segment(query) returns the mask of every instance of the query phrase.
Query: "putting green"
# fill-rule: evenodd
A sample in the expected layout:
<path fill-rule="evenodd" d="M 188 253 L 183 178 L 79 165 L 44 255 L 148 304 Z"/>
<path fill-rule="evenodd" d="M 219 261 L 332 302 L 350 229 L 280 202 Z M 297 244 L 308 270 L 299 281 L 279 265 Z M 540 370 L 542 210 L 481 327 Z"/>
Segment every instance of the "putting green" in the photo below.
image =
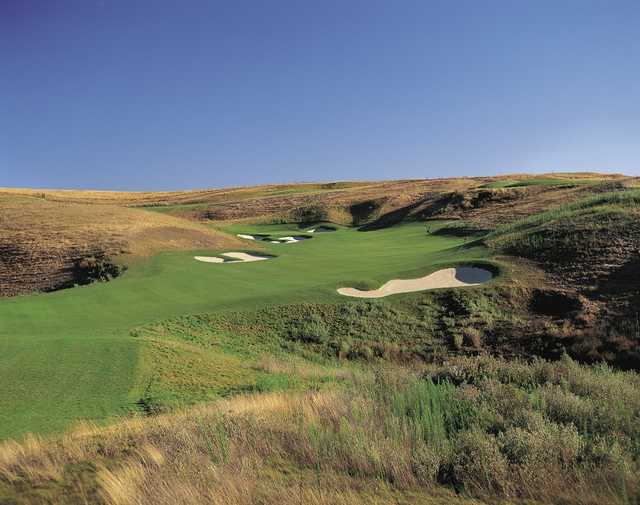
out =
<path fill-rule="evenodd" d="M 129 269 L 125 275 L 114 281 L 50 293 L 11 298 L 0 302 L 0 438 L 14 437 L 29 431 L 60 432 L 76 419 L 104 420 L 124 413 L 134 407 L 136 374 L 140 342 L 128 333 L 132 327 L 178 315 L 229 310 L 252 310 L 266 305 L 299 302 L 346 302 L 335 291 L 340 286 L 379 286 L 391 278 L 418 277 L 452 262 L 484 258 L 487 252 L 481 247 L 459 248 L 467 239 L 426 234 L 422 224 L 408 224 L 369 233 L 346 229 L 320 234 L 297 245 L 259 243 L 265 253 L 278 256 L 268 261 L 216 265 L 195 261 L 194 254 L 208 255 L 225 251 L 197 251 L 162 253 Z M 230 227 L 232 233 L 299 233 L 289 226 L 256 226 Z M 247 251 L 258 246 L 247 241 Z"/>

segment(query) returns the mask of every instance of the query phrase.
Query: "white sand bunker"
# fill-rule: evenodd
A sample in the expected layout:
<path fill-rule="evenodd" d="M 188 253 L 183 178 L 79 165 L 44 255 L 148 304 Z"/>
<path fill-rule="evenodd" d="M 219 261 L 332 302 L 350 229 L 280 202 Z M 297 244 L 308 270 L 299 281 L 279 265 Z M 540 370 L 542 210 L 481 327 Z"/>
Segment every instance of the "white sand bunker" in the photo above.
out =
<path fill-rule="evenodd" d="M 220 255 L 224 257 L 198 256 L 193 257 L 198 261 L 212 263 L 227 263 L 250 262 L 265 260 L 273 258 L 270 256 L 263 256 L 255 254 L 246 253 L 242 252 L 229 252 Z M 232 258 L 230 260 L 225 258 Z"/>
<path fill-rule="evenodd" d="M 222 254 L 222 256 L 233 258 L 236 260 L 244 262 L 249 262 L 265 260 L 272 258 L 269 256 L 264 256 L 255 254 L 240 252 L 230 252 Z"/>
<path fill-rule="evenodd" d="M 252 235 L 244 234 L 237 234 L 238 237 L 241 238 L 249 240 L 253 240 L 257 239 Z"/>
<path fill-rule="evenodd" d="M 194 258 L 198 261 L 212 263 L 224 263 L 225 261 L 224 259 L 219 257 L 199 256 L 194 256 Z"/>
<path fill-rule="evenodd" d="M 292 236 L 280 237 L 278 240 L 279 243 L 295 243 L 306 240 L 312 238 L 305 236 L 301 235 L 299 236 Z"/>
<path fill-rule="evenodd" d="M 472 267 L 460 267 L 456 268 L 449 268 L 440 270 L 423 277 L 415 279 L 394 279 L 387 282 L 377 290 L 364 291 L 353 288 L 340 288 L 337 290 L 339 294 L 346 296 L 365 298 L 378 298 L 395 294 L 412 292 L 442 288 L 449 288 L 479 285 L 488 281 L 493 277 L 491 272 L 482 268 Z"/>

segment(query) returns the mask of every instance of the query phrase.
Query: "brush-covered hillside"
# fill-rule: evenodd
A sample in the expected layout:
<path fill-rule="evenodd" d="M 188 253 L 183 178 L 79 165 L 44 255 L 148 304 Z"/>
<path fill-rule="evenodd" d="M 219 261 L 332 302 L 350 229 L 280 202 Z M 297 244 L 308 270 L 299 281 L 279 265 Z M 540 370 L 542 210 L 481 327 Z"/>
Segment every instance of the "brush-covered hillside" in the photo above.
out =
<path fill-rule="evenodd" d="M 547 281 L 556 291 L 540 292 L 532 307 L 534 311 L 562 319 L 569 329 L 563 337 L 565 346 L 581 358 L 592 361 L 607 360 L 626 367 L 640 368 L 640 292 L 638 288 L 640 279 L 640 189 L 629 189 L 599 194 L 543 212 L 498 228 L 487 237 L 487 244 L 496 252 L 530 260 L 547 274 Z"/>

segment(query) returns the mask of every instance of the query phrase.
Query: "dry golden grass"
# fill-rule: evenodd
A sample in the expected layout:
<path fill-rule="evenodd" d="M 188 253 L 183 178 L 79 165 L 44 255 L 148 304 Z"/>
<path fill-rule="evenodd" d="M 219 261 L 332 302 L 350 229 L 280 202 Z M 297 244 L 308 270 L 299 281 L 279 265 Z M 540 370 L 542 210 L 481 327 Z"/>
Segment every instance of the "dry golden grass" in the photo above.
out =
<path fill-rule="evenodd" d="M 272 374 L 284 374 L 298 377 L 302 379 L 325 379 L 329 377 L 335 380 L 340 380 L 353 379 L 353 371 L 349 368 L 329 368 L 311 363 L 305 362 L 302 364 L 295 361 L 278 359 L 274 356 L 266 355 L 261 358 L 255 366 L 256 369 L 262 371 Z"/>
<path fill-rule="evenodd" d="M 210 248 L 223 248 L 241 245 L 237 239 L 199 224 L 174 217 L 137 209 L 108 205 L 93 205 L 65 202 L 54 202 L 38 198 L 9 196 L 0 194 L 0 256 L 3 260 L 0 264 L 0 296 L 39 290 L 53 289 L 71 279 L 73 266 L 83 258 L 94 256 L 112 258 L 119 255 L 148 256 L 163 250 Z"/>
<path fill-rule="evenodd" d="M 453 191 L 464 191 L 486 185 L 503 181 L 570 180 L 625 180 L 630 178 L 616 174 L 578 173 L 556 173 L 539 175 L 521 174 L 514 174 L 492 177 L 471 177 L 401 180 L 328 182 L 266 185 L 212 189 L 189 190 L 185 191 L 145 192 L 11 188 L 0 188 L 0 195 L 23 196 L 45 199 L 51 201 L 134 206 L 173 206 L 201 204 L 214 206 L 226 203 L 232 204 L 250 199 L 257 209 L 261 208 L 257 201 L 264 200 L 263 205 L 268 206 L 279 200 L 287 201 L 290 197 L 308 197 L 324 195 L 328 197 L 327 201 L 341 203 L 386 198 L 394 200 L 396 204 L 389 206 L 397 208 L 414 201 L 416 196 Z"/>
<path fill-rule="evenodd" d="M 638 493 L 633 434 L 638 432 L 632 417 L 637 405 L 637 375 L 580 366 L 566 359 L 562 363 L 505 361 L 487 357 L 461 359 L 428 368 L 425 374 L 450 378 L 438 384 L 418 379 L 416 373 L 400 369 L 355 373 L 344 387 L 301 393 L 288 392 L 241 396 L 167 415 L 130 419 L 108 427 L 81 425 L 57 440 L 29 437 L 22 441 L 0 444 L 0 503 L 95 503 L 111 505 L 218 504 L 222 505 L 372 503 L 472 504 L 471 495 L 493 503 L 592 505 L 635 503 Z M 578 432 L 574 416 L 592 417 L 594 425 Z M 453 420 L 453 434 L 443 428 L 446 419 Z M 453 382 L 466 376 L 471 379 L 454 388 Z M 520 395 L 535 384 L 535 393 Z M 454 494 L 453 488 L 465 491 L 461 497 Z M 627 398 L 628 405 L 620 405 L 619 398 Z M 577 404 L 592 410 L 575 409 Z"/>
<path fill-rule="evenodd" d="M 266 185 L 213 189 L 209 189 L 157 192 L 105 191 L 83 190 L 45 189 L 17 188 L 0 188 L 0 194 L 33 197 L 54 201 L 116 205 L 147 206 L 179 205 L 209 202 L 221 202 L 229 200 L 238 200 L 250 198 L 271 196 L 291 192 L 331 191 L 336 189 L 357 188 L 371 184 L 367 182 L 346 182 L 344 183 L 321 183 Z"/>
<path fill-rule="evenodd" d="M 112 505 L 213 504 L 227 505 L 274 504 L 284 505 L 304 503 L 317 505 L 378 503 L 459 504 L 474 504 L 475 500 L 459 498 L 445 489 L 421 489 L 412 479 L 392 485 L 361 464 L 361 470 L 371 475 L 351 475 L 343 469 L 346 462 L 337 461 L 320 474 L 304 463 L 315 450 L 298 430 L 328 421 L 339 424 L 344 408 L 340 393 L 326 391 L 304 395 L 272 394 L 240 397 L 183 413 L 144 419 L 136 418 L 108 428 L 81 426 L 58 441 L 29 437 L 21 443 L 6 442 L 0 446 L 0 499 L 11 490 L 18 490 L 12 503 L 100 503 Z M 393 459 L 386 463 L 394 467 Z"/>
<path fill-rule="evenodd" d="M 605 181 L 622 183 L 630 179 L 624 176 L 581 173 L 577 174 L 529 175 L 513 175 L 488 178 L 483 177 L 389 181 L 363 183 L 326 189 L 292 185 L 283 191 L 271 193 L 259 188 L 208 196 L 194 206 L 167 206 L 165 211 L 196 220 L 231 221 L 280 220 L 299 221 L 298 209 L 320 208 L 325 220 L 347 225 L 362 224 L 380 219 L 404 219 L 415 216 L 470 219 L 484 226 L 504 222 L 542 210 L 554 205 L 581 198 L 595 184 Z M 493 183 L 520 181 L 524 186 L 509 188 L 492 188 Z M 442 197 L 453 198 L 451 204 L 442 205 Z M 569 181 L 576 181 L 573 187 Z"/>

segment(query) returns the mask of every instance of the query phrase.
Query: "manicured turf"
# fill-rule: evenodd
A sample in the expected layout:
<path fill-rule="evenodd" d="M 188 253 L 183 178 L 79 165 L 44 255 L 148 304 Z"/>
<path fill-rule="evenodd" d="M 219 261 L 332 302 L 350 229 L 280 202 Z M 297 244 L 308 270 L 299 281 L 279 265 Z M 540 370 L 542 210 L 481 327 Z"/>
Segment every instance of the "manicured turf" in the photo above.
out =
<path fill-rule="evenodd" d="M 589 178 L 582 179 L 578 178 L 530 178 L 532 179 L 517 180 L 509 179 L 496 181 L 482 185 L 481 188 L 489 188 L 493 189 L 500 188 L 510 188 L 530 186 L 537 186 L 541 185 L 546 186 L 557 186 L 580 185 L 595 184 L 601 182 L 603 179 Z"/>
<path fill-rule="evenodd" d="M 299 302 L 345 302 L 335 291 L 336 287 L 352 285 L 377 286 L 393 277 L 412 277 L 425 274 L 441 265 L 485 257 L 484 247 L 460 248 L 465 238 L 427 235 L 423 224 L 409 224 L 374 232 L 361 232 L 351 229 L 319 234 L 310 240 L 295 244 L 247 244 L 247 250 L 263 247 L 265 252 L 279 256 L 273 259 L 254 263 L 210 264 L 193 260 L 193 254 L 210 254 L 214 251 L 200 251 L 163 253 L 134 266 L 122 277 L 112 282 L 45 294 L 5 299 L 0 304 L 0 438 L 18 436 L 26 431 L 59 432 L 78 418 L 101 420 L 127 412 L 139 397 L 138 372 L 140 341 L 130 335 L 129 330 L 136 326 L 183 314 L 255 309 L 266 305 Z M 232 232 L 292 234 L 301 231 L 287 226 L 243 226 L 232 228 Z"/>

